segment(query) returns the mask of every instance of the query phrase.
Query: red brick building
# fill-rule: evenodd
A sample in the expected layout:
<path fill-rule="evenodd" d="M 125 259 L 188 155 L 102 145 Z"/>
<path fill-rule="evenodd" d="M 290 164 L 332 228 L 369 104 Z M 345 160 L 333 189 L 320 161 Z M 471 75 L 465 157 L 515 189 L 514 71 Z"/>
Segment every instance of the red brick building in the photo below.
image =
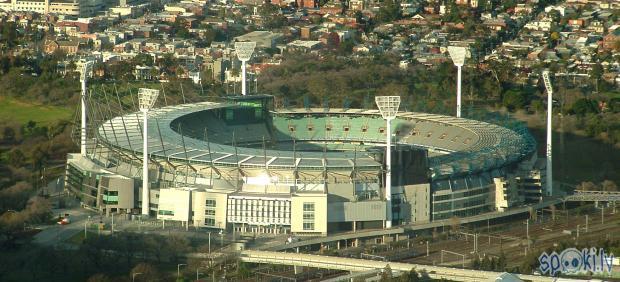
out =
<path fill-rule="evenodd" d="M 614 49 L 615 45 L 616 42 L 620 41 L 620 28 L 618 28 L 611 32 L 603 38 L 603 48 L 609 50 L 610 50 Z"/>
<path fill-rule="evenodd" d="M 297 6 L 300 8 L 316 8 L 319 6 L 319 2 L 316 0 L 296 0 Z"/>

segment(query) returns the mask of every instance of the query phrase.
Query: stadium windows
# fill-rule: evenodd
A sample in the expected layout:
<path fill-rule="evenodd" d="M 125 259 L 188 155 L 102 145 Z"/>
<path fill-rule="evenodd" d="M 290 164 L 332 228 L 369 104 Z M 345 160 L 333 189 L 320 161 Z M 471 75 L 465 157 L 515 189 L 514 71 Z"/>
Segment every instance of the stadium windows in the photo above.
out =
<path fill-rule="evenodd" d="M 381 134 L 385 133 L 385 128 L 379 128 L 379 133 Z"/>
<path fill-rule="evenodd" d="M 174 211 L 160 210 L 158 212 L 159 215 L 163 215 L 174 216 Z"/>
<path fill-rule="evenodd" d="M 215 226 L 215 219 L 213 218 L 205 218 L 205 225 L 208 226 L 212 227 Z"/>
<path fill-rule="evenodd" d="M 108 191 L 104 193 L 104 195 L 111 196 L 118 196 L 118 191 Z"/>
<path fill-rule="evenodd" d="M 234 113 L 232 109 L 226 109 L 225 114 L 225 120 L 228 121 L 232 121 L 234 118 Z"/>
<path fill-rule="evenodd" d="M 289 131 L 291 132 L 295 132 L 295 126 L 290 125 L 289 127 Z"/>
<path fill-rule="evenodd" d="M 206 202 L 206 207 L 216 207 L 216 200 L 212 199 L 207 199 Z"/>
<path fill-rule="evenodd" d="M 364 134 L 365 133 L 368 131 L 368 127 L 367 126 L 363 126 L 361 130 Z"/>
<path fill-rule="evenodd" d="M 303 205 L 303 230 L 314 230 L 315 209 L 315 203 L 309 202 L 304 202 Z"/>
<path fill-rule="evenodd" d="M 326 131 L 331 131 L 332 127 L 332 125 L 326 125 L 326 129 L 325 127 Z"/>
<path fill-rule="evenodd" d="M 255 119 L 260 120 L 264 119 L 263 118 L 263 112 L 261 108 L 256 108 L 255 111 L 254 116 L 255 114 Z"/>
<path fill-rule="evenodd" d="M 350 130 L 349 126 L 346 126 L 343 128 L 345 132 L 348 132 Z"/>
<path fill-rule="evenodd" d="M 313 213 L 314 209 L 314 203 L 303 203 L 303 211 L 305 212 L 312 211 Z"/>
<path fill-rule="evenodd" d="M 312 125 L 308 125 L 307 128 L 308 131 L 313 131 L 313 126 Z"/>

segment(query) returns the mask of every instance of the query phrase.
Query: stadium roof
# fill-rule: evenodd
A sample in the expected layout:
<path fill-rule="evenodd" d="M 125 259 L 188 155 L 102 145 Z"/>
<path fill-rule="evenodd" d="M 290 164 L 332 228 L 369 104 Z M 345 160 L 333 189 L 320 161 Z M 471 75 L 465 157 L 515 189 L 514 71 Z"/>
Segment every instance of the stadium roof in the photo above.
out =
<path fill-rule="evenodd" d="M 220 166 L 296 168 L 302 170 L 329 170 L 380 169 L 381 165 L 368 151 L 316 151 L 260 149 L 233 145 L 221 141 L 229 137 L 209 135 L 208 142 L 187 134 L 180 134 L 172 128 L 172 122 L 189 114 L 235 106 L 226 103 L 202 102 L 153 109 L 149 114 L 148 133 L 148 149 L 151 157 L 176 161 Z M 519 132 L 493 124 L 467 119 L 424 113 L 401 112 L 393 123 L 395 142 L 429 149 L 429 164 L 433 178 L 440 178 L 461 173 L 469 173 L 499 168 L 513 162 L 521 160 L 535 150 L 535 145 L 527 132 Z M 386 138 L 380 127 L 385 124 L 378 110 L 340 109 L 284 109 L 273 112 L 274 119 L 273 124 L 281 138 L 321 142 L 348 142 L 381 145 Z M 109 145 L 135 155 L 142 154 L 142 128 L 141 113 L 136 112 L 116 117 L 103 123 L 97 130 L 98 138 Z M 308 127 L 320 129 L 309 132 Z M 289 131 L 292 126 L 298 129 Z"/>

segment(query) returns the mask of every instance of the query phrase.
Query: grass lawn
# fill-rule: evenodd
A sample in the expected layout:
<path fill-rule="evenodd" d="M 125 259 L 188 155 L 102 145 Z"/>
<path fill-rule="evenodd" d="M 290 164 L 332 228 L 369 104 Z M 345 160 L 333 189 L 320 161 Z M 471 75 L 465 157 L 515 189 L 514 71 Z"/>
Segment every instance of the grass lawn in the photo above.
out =
<path fill-rule="evenodd" d="M 52 106 L 33 104 L 7 97 L 0 97 L 0 121 L 14 121 L 20 123 L 24 123 L 31 120 L 41 124 L 50 124 L 60 120 L 71 120 L 73 117 L 74 109 L 66 107 Z"/>
<path fill-rule="evenodd" d="M 67 240 L 66 242 L 72 244 L 78 245 L 82 243 L 83 242 L 85 238 L 84 235 L 85 235 L 83 231 L 77 233 L 68 239 Z M 91 235 L 97 236 L 96 232 L 95 234 L 88 232 L 88 235 L 93 236 Z"/>

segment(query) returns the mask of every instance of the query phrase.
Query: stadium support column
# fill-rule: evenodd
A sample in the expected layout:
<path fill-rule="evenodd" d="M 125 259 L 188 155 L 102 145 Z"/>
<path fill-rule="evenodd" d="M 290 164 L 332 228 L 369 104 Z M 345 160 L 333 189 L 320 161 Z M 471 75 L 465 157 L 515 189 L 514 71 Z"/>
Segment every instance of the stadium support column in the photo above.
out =
<path fill-rule="evenodd" d="M 546 152 L 546 163 L 547 169 L 546 167 L 547 184 L 546 186 L 549 196 L 551 196 L 553 192 L 552 174 L 552 102 L 552 95 L 550 92 L 548 95 L 547 117 L 547 121 Z"/>
<path fill-rule="evenodd" d="M 458 72 L 457 91 L 457 117 L 461 118 L 461 91 L 462 65 L 457 65 Z"/>
<path fill-rule="evenodd" d="M 552 179 L 553 181 L 552 170 L 552 110 L 553 98 L 552 100 L 553 90 L 549 76 L 549 71 L 543 71 L 542 75 L 546 90 L 548 95 L 547 98 L 547 119 L 546 154 L 546 188 L 548 196 L 552 196 L 553 192 L 553 186 Z"/>
<path fill-rule="evenodd" d="M 80 152 L 82 156 L 86 156 L 86 100 L 86 81 L 84 78 L 81 82 L 81 131 Z"/>
<path fill-rule="evenodd" d="M 246 61 L 242 61 L 242 95 L 246 95 Z"/>
<path fill-rule="evenodd" d="M 153 106 L 159 94 L 159 90 L 150 89 L 144 88 L 140 88 L 138 92 L 139 106 L 140 110 L 143 114 L 143 173 L 142 182 L 143 180 L 142 189 L 142 206 L 141 211 L 142 215 L 149 216 L 150 204 L 150 197 L 148 173 L 148 112 Z"/>
<path fill-rule="evenodd" d="M 456 116 L 460 118 L 461 116 L 461 81 L 462 67 L 468 52 L 468 48 L 457 46 L 448 46 L 448 52 L 455 66 L 457 66 L 458 77 L 457 78 L 457 105 Z"/>
<path fill-rule="evenodd" d="M 392 216 L 391 185 L 391 127 L 391 119 L 387 119 L 386 126 L 387 131 L 386 148 L 386 169 L 385 190 L 385 194 L 387 209 L 386 223 L 385 226 L 387 228 L 391 228 L 392 224 Z"/>
<path fill-rule="evenodd" d="M 82 156 L 86 156 L 86 147 L 87 131 L 86 127 L 87 127 L 86 123 L 87 115 L 86 103 L 87 87 L 87 81 L 89 73 L 92 71 L 93 61 L 86 61 L 83 66 L 81 72 L 80 81 L 81 79 L 81 120 L 80 143 L 80 153 Z"/>
<path fill-rule="evenodd" d="M 143 166 L 142 189 L 142 215 L 149 215 L 150 199 L 149 187 L 148 182 L 149 182 L 148 177 L 148 137 L 147 139 L 148 133 L 148 111 L 142 111 L 143 115 Z"/>
<path fill-rule="evenodd" d="M 386 149 L 385 164 L 386 170 L 385 179 L 386 220 L 385 228 L 391 228 L 392 224 L 392 212 L 391 189 L 391 143 L 392 139 L 391 122 L 396 116 L 400 103 L 400 96 L 376 96 L 375 99 L 376 104 L 382 116 L 386 121 Z"/>

